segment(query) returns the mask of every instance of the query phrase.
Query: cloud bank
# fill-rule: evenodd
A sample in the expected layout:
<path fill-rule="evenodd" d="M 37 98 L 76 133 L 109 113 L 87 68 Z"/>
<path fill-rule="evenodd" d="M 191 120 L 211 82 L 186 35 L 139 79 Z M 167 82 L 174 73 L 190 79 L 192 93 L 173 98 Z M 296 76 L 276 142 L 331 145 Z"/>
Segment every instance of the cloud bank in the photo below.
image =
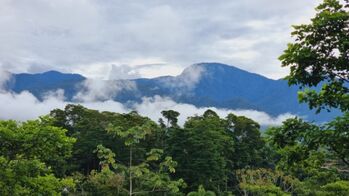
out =
<path fill-rule="evenodd" d="M 158 96 L 150 98 L 143 98 L 142 103 L 137 103 L 127 107 L 121 103 L 110 100 L 103 101 L 87 100 L 79 102 L 74 102 L 74 104 L 80 104 L 88 108 L 102 111 L 106 111 L 122 113 L 126 113 L 132 111 L 137 111 L 142 115 L 150 117 L 152 120 L 157 121 L 161 116 L 161 111 L 166 110 L 175 110 L 180 112 L 179 123 L 182 126 L 188 117 L 196 115 L 201 115 L 208 109 L 215 110 L 219 116 L 224 117 L 231 113 L 248 117 L 254 120 L 263 126 L 278 125 L 283 121 L 294 116 L 290 114 L 284 114 L 274 118 L 263 112 L 248 110 L 235 110 L 219 109 L 212 107 L 207 107 L 199 108 L 189 104 L 177 103 L 169 98 L 165 98 Z M 58 108 L 63 109 L 68 104 L 72 103 L 64 101 L 64 95 L 62 98 L 63 91 L 59 90 L 60 91 L 48 93 L 43 101 L 39 101 L 30 93 L 26 91 L 19 94 L 16 94 L 8 92 L 4 92 L 0 93 L 0 119 L 12 119 L 20 121 L 35 119 L 40 116 L 48 114 L 52 110 Z"/>
<path fill-rule="evenodd" d="M 177 111 L 181 114 L 178 119 L 180 125 L 183 125 L 188 117 L 198 115 L 202 115 L 206 110 L 210 109 L 216 112 L 220 117 L 225 118 L 230 112 L 239 116 L 245 116 L 254 120 L 263 126 L 279 125 L 285 120 L 289 118 L 294 117 L 294 115 L 288 113 L 280 115 L 276 117 L 270 117 L 267 113 L 253 110 L 238 110 L 220 109 L 213 107 L 203 107 L 199 108 L 195 106 L 190 104 L 178 103 L 175 102 L 169 98 L 165 98 L 158 96 L 150 98 L 143 98 L 142 102 L 133 106 L 133 108 L 141 114 L 149 117 L 154 120 L 161 118 L 161 111 L 166 110 L 173 110 Z"/>

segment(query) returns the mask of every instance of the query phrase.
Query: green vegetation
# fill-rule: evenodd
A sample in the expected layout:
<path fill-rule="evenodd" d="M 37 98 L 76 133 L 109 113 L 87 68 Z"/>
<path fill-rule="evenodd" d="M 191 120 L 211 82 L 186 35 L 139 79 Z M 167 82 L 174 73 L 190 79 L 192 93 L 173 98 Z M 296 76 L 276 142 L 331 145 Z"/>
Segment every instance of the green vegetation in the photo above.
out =
<path fill-rule="evenodd" d="M 288 119 L 281 126 L 271 127 L 262 135 L 259 124 L 248 118 L 231 114 L 222 119 L 213 110 L 207 110 L 203 115 L 189 117 L 183 127 L 177 125 L 179 113 L 171 110 L 162 112 L 163 118 L 157 123 L 134 112 L 122 114 L 92 110 L 79 105 L 67 105 L 64 110 L 56 109 L 49 114 L 37 120 L 24 122 L 0 121 L 0 195 L 192 195 L 330 195 L 349 195 L 349 105 L 348 84 L 349 66 L 348 52 L 349 44 L 347 3 L 343 6 L 337 0 L 326 0 L 317 8 L 319 12 L 310 25 L 295 26 L 296 42 L 290 46 L 280 58 L 284 66 L 291 66 L 291 73 L 288 77 L 290 84 L 300 84 L 304 87 L 323 84 L 321 91 L 306 90 L 300 93 L 300 100 L 308 102 L 311 108 L 317 108 L 336 107 L 344 112 L 342 116 L 320 126 L 298 118 Z"/>
<path fill-rule="evenodd" d="M 299 98 L 301 102 L 305 102 L 309 104 L 310 108 L 316 108 L 318 112 L 322 109 L 334 107 L 345 111 L 349 111 L 349 54 L 349 11 L 348 13 L 349 5 L 348 0 L 343 4 L 337 0 L 325 0 L 322 4 L 317 7 L 318 12 L 312 20 L 312 24 L 294 26 L 295 31 L 291 34 L 295 37 L 295 43 L 289 44 L 283 55 L 279 57 L 283 66 L 290 67 L 291 72 L 287 78 L 290 84 L 299 84 L 306 89 L 299 93 Z M 321 91 L 316 91 L 309 88 L 315 86 L 322 86 Z"/>
<path fill-rule="evenodd" d="M 0 172 L 0 195 L 7 195 L 125 195 L 292 195 L 347 195 L 349 191 L 348 139 L 349 115 L 340 117 L 322 126 L 309 123 L 297 118 L 286 120 L 281 126 L 269 128 L 263 136 L 257 123 L 245 117 L 230 114 L 225 118 L 221 118 L 213 110 L 208 110 L 201 116 L 189 117 L 183 127 L 177 124 L 178 113 L 174 111 L 163 111 L 164 119 L 159 124 L 134 112 L 123 114 L 91 110 L 78 105 L 67 105 L 64 110 L 54 109 L 50 115 L 43 117 L 38 120 L 19 123 L 12 121 L 0 121 L 0 163 L 3 168 Z M 164 121 L 168 121 L 165 126 Z"/>

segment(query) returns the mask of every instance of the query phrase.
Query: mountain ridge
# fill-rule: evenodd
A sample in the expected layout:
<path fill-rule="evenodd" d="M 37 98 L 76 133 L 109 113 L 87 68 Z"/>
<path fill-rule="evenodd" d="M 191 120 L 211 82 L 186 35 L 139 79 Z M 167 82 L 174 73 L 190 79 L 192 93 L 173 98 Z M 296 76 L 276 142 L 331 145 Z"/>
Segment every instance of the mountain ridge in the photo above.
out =
<path fill-rule="evenodd" d="M 184 69 L 182 73 L 176 76 L 163 76 L 152 78 L 143 78 L 124 80 L 135 83 L 136 89 L 123 89 L 111 98 L 122 103 L 133 102 L 140 102 L 143 97 L 152 97 L 156 95 L 164 97 L 168 97 L 179 103 L 186 103 L 194 105 L 198 107 L 213 107 L 231 109 L 245 109 L 262 111 L 274 116 L 286 113 L 290 113 L 302 116 L 308 116 L 310 120 L 314 120 L 319 122 L 326 121 L 334 117 L 339 112 L 324 113 L 315 116 L 315 112 L 308 109 L 307 105 L 298 103 L 297 97 L 298 87 L 294 86 L 289 87 L 286 80 L 280 79 L 276 80 L 254 73 L 249 72 L 236 67 L 220 63 L 196 63 Z M 14 92 L 19 93 L 25 90 L 29 91 L 41 101 L 45 92 L 63 89 L 67 100 L 72 101 L 74 97 L 81 89 L 81 84 L 88 79 L 80 74 L 66 74 L 52 70 L 47 72 L 35 74 L 13 74 L 14 81 L 9 85 L 8 89 Z M 109 82 L 118 82 L 121 80 L 109 80 Z"/>

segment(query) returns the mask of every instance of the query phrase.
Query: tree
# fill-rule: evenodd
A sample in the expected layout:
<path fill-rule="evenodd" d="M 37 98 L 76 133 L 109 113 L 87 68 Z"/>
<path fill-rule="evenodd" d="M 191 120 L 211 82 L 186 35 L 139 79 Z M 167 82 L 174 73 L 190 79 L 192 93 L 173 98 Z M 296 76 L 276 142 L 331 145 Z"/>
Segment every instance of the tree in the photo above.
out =
<path fill-rule="evenodd" d="M 115 168 L 120 168 L 123 173 L 127 174 L 126 179 L 128 179 L 128 190 L 126 191 L 128 195 L 143 194 L 168 193 L 175 193 L 179 192 L 179 188 L 185 185 L 184 181 L 180 179 L 176 181 L 171 181 L 169 174 L 175 172 L 175 166 L 178 164 L 169 157 L 165 157 L 161 163 L 160 161 L 163 153 L 163 149 L 151 149 L 144 158 L 138 157 L 134 161 L 134 151 L 137 151 L 138 144 L 143 140 L 147 138 L 145 137 L 158 129 L 157 125 L 148 118 L 143 118 L 143 122 L 124 130 L 123 127 L 117 126 L 110 124 L 108 131 L 116 136 L 123 138 L 125 146 L 129 147 L 128 165 L 116 164 Z M 137 118 L 141 117 L 136 113 L 131 113 L 131 117 Z M 152 168 L 154 162 L 157 162 L 155 168 Z"/>
<path fill-rule="evenodd" d="M 129 179 L 129 194 L 130 196 L 134 194 L 133 191 L 133 167 L 134 169 L 133 162 L 133 153 L 135 145 L 139 143 L 141 141 L 140 140 L 144 139 L 146 135 L 150 134 L 155 128 L 153 128 L 157 125 L 150 120 L 149 120 L 143 124 L 136 126 L 126 130 L 123 130 L 123 128 L 118 126 L 114 127 L 116 126 L 111 125 L 108 130 L 113 133 L 122 138 L 124 138 L 125 142 L 125 145 L 129 147 L 129 163 L 128 167 Z M 139 114 L 135 114 L 133 115 L 137 115 Z"/>
<path fill-rule="evenodd" d="M 349 182 L 347 181 L 335 181 L 337 182 L 327 184 L 321 187 L 321 193 L 326 193 L 326 195 L 334 195 L 332 196 L 339 195 L 349 195 Z"/>
<path fill-rule="evenodd" d="M 39 120 L 18 123 L 14 121 L 0 121 L 0 195 L 57 195 L 65 191 L 73 191 L 75 187 L 74 181 L 70 178 L 62 178 L 65 176 L 66 160 L 71 156 L 72 148 L 75 139 L 65 136 L 66 130 L 56 127 L 51 126 L 47 123 L 51 120 L 45 116 Z"/>
<path fill-rule="evenodd" d="M 265 145 L 260 133 L 260 125 L 256 122 L 246 117 L 242 116 L 237 116 L 233 114 L 229 114 L 226 118 L 227 124 L 227 132 L 230 134 L 234 144 L 233 145 L 234 153 L 231 153 L 229 157 L 231 164 L 232 169 L 242 169 L 247 166 L 252 167 L 258 167 L 263 164 L 263 160 L 267 158 L 267 156 L 263 156 L 263 152 Z"/>
<path fill-rule="evenodd" d="M 293 130 L 292 138 L 283 137 L 281 131 L 278 140 L 286 142 L 284 147 L 279 146 L 283 152 L 282 158 L 288 156 L 290 160 L 298 160 L 298 165 L 302 165 L 304 171 L 312 174 L 308 182 L 312 180 L 312 184 L 316 189 L 320 189 L 319 184 L 326 186 L 324 183 L 335 183 L 328 187 L 340 185 L 334 181 L 334 179 L 324 174 L 321 170 L 328 172 L 332 170 L 331 174 L 338 173 L 342 174 L 348 172 L 348 158 L 349 146 L 347 145 L 348 137 L 349 89 L 349 1 L 326 0 L 317 7 L 317 15 L 312 19 L 311 24 L 295 26 L 295 30 L 292 34 L 296 38 L 294 43 L 288 45 L 288 47 L 280 58 L 283 66 L 290 67 L 290 73 L 287 77 L 290 85 L 300 85 L 300 87 L 305 89 L 299 93 L 299 101 L 308 103 L 311 109 L 316 108 L 318 113 L 323 109 L 339 108 L 345 115 L 340 117 L 320 128 L 299 130 L 300 127 L 288 127 L 287 130 Z M 284 162 L 284 165 L 291 168 L 293 161 L 289 162 Z M 294 142 L 289 144 L 288 140 Z M 276 135 L 274 131 L 274 140 Z M 303 124 L 298 122 L 298 125 Z M 317 88 L 321 86 L 320 90 Z"/>
<path fill-rule="evenodd" d="M 84 194 L 84 190 L 91 194 L 96 195 L 118 195 L 123 192 L 123 186 L 125 180 L 123 176 L 111 170 L 116 167 L 115 155 L 110 149 L 106 148 L 102 145 L 98 145 L 96 150 L 94 151 L 99 159 L 100 170 L 92 170 L 90 174 L 87 178 L 84 183 L 83 180 L 79 180 L 82 188 L 81 193 Z"/>
<path fill-rule="evenodd" d="M 58 195 L 65 191 L 74 191 L 75 185 L 74 181 L 70 178 L 58 178 L 53 175 L 49 168 L 44 163 L 39 160 L 35 159 L 28 159 L 18 156 L 13 159 L 9 159 L 3 156 L 0 156 L 0 195 Z"/>
<path fill-rule="evenodd" d="M 66 136 L 67 130 L 49 125 L 51 119 L 47 117 L 43 117 L 39 120 L 29 121 L 21 123 L 18 123 L 14 121 L 0 121 L 0 151 L 1 155 L 6 157 L 7 159 L 12 160 L 19 156 L 25 159 L 36 159 L 44 163 L 52 168 L 56 175 L 61 177 L 65 175 L 65 171 L 67 168 L 67 161 L 70 157 L 72 153 L 73 144 L 77 141 L 73 138 Z"/>
<path fill-rule="evenodd" d="M 171 155 L 178 163 L 177 171 L 175 177 L 182 177 L 189 184 L 188 191 L 192 191 L 197 190 L 198 186 L 201 185 L 218 193 L 227 190 L 227 178 L 228 174 L 227 167 L 227 157 L 231 150 L 233 141 L 225 129 L 226 125 L 226 121 L 220 118 L 216 113 L 211 110 L 208 110 L 201 116 L 190 117 L 185 124 L 183 129 L 179 128 L 171 129 L 167 143 L 167 153 Z"/>
<path fill-rule="evenodd" d="M 319 141 L 319 137 L 322 131 L 318 126 L 309 123 L 297 118 L 285 120 L 282 126 L 270 128 L 267 132 L 268 140 L 278 154 L 279 158 L 276 167 L 280 170 L 301 180 L 303 180 L 317 175 L 320 173 L 332 175 L 331 171 L 323 167 L 326 161 L 327 152 Z"/>
<path fill-rule="evenodd" d="M 128 149 L 124 146 L 124 139 L 118 136 L 114 137 L 107 131 L 110 124 L 119 127 L 120 129 L 127 130 L 131 128 L 142 124 L 148 120 L 148 118 L 143 117 L 134 112 L 123 114 L 108 112 L 100 112 L 96 110 L 92 110 L 79 105 L 67 105 L 64 110 L 57 109 L 52 111 L 50 115 L 53 119 L 52 125 L 65 128 L 68 130 L 67 134 L 72 137 L 76 138 L 76 142 L 73 149 L 73 155 L 70 161 L 70 172 L 77 171 L 81 172 L 87 175 L 93 170 L 99 169 L 99 160 L 95 153 L 93 152 L 99 144 L 100 144 L 110 149 L 120 157 L 123 157 L 122 163 L 126 164 L 128 160 L 124 158 L 127 157 L 129 153 Z M 152 148 L 160 146 L 161 141 L 158 141 L 158 131 L 160 130 L 158 127 L 154 127 L 154 129 L 151 133 L 146 135 L 146 139 L 141 141 L 138 145 L 138 150 L 135 155 L 138 159 L 138 156 L 142 156 Z"/>
<path fill-rule="evenodd" d="M 241 195 L 271 195 L 291 195 L 291 193 L 295 193 L 297 187 L 300 183 L 299 180 L 291 176 L 286 175 L 280 171 L 275 171 L 268 169 L 261 168 L 259 169 L 247 169 L 237 170 L 236 175 L 239 182 L 239 191 Z"/>
<path fill-rule="evenodd" d="M 349 19 L 349 4 L 347 0 L 344 6 L 337 0 L 326 0 L 316 8 L 318 12 L 312 20 L 311 24 L 294 26 L 295 31 L 291 34 L 295 37 L 295 42 L 288 45 L 288 47 L 280 57 L 283 67 L 290 67 L 290 73 L 287 78 L 290 85 L 300 85 L 300 87 L 312 87 L 322 85 L 321 91 L 307 88 L 303 91 L 299 93 L 299 98 L 301 102 L 307 102 L 311 109 L 316 108 L 318 112 L 322 109 L 326 108 L 328 109 L 332 107 L 341 109 L 343 111 L 349 111 Z"/>
<path fill-rule="evenodd" d="M 90 175 L 87 176 L 87 179 L 82 183 L 81 187 L 83 187 L 80 191 L 83 196 L 85 194 L 83 193 L 88 193 L 92 195 L 104 195 L 108 196 L 119 195 L 123 193 L 124 177 L 121 175 L 112 171 L 110 168 L 102 168 L 100 171 L 94 170 L 91 171 Z"/>
<path fill-rule="evenodd" d="M 186 195 L 188 196 L 216 196 L 216 194 L 212 191 L 206 191 L 202 185 L 201 184 L 198 188 L 198 190 L 196 191 L 191 192 Z"/>
<path fill-rule="evenodd" d="M 329 147 L 330 150 L 348 167 L 349 167 L 349 117 L 349 113 L 345 113 L 342 117 L 338 117 L 332 121 L 327 124 L 325 128 L 325 131 L 322 133 L 320 142 Z"/>
<path fill-rule="evenodd" d="M 277 169 L 287 174 L 295 177 L 301 181 L 301 185 L 297 191 L 302 195 L 332 195 L 332 192 L 323 187 L 336 187 L 341 191 L 340 182 L 342 180 L 347 180 L 346 175 L 348 171 L 346 168 L 342 169 L 342 165 L 338 165 L 338 159 L 347 156 L 343 147 L 347 143 L 342 140 L 341 131 L 337 134 L 332 133 L 327 130 L 327 127 L 320 127 L 297 118 L 285 120 L 282 126 L 270 128 L 267 132 L 268 140 L 274 148 L 278 155 L 278 158 L 276 166 Z M 338 150 L 338 153 L 332 149 Z"/>
<path fill-rule="evenodd" d="M 122 114 L 111 113 L 88 109 L 80 105 L 67 105 L 64 110 L 56 109 L 51 111 L 50 115 L 53 119 L 52 125 L 55 126 L 64 128 L 68 130 L 67 134 L 72 137 L 77 138 L 73 148 L 73 155 L 70 161 L 70 171 L 78 171 L 88 175 L 92 169 L 98 169 L 98 159 L 93 152 L 98 144 L 102 144 L 121 155 L 124 152 L 116 151 L 119 146 L 124 145 L 120 139 L 111 137 L 106 130 L 108 125 L 112 122 L 121 126 L 128 123 Z"/>
<path fill-rule="evenodd" d="M 168 128 L 170 124 L 173 127 L 179 126 L 178 125 L 177 123 L 178 121 L 177 117 L 181 114 L 179 112 L 172 110 L 168 110 L 166 111 L 162 111 L 161 113 L 167 120 L 166 128 L 167 126 Z"/>

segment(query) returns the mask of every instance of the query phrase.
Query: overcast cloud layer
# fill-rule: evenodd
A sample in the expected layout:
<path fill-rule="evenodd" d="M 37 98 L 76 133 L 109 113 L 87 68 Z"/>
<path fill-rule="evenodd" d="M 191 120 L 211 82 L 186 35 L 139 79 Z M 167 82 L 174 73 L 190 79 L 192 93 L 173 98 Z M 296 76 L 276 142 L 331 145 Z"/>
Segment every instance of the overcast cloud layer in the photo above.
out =
<path fill-rule="evenodd" d="M 45 0 L 18 1 L 8 0 L 0 0 L 0 67 L 11 72 L 39 72 L 51 69 L 68 72 L 78 72 L 88 77 L 99 78 L 115 78 L 115 75 L 122 74 L 122 79 L 142 76 L 149 77 L 164 75 L 176 75 L 185 67 L 191 64 L 201 62 L 220 62 L 229 64 L 273 78 L 280 78 L 287 74 L 287 70 L 280 68 L 277 58 L 290 40 L 291 24 L 307 23 L 314 13 L 314 8 L 320 1 L 294 0 L 290 1 L 270 0 L 183 0 L 179 1 L 171 0 L 128 1 L 122 0 L 61 0 L 57 1 Z"/>

